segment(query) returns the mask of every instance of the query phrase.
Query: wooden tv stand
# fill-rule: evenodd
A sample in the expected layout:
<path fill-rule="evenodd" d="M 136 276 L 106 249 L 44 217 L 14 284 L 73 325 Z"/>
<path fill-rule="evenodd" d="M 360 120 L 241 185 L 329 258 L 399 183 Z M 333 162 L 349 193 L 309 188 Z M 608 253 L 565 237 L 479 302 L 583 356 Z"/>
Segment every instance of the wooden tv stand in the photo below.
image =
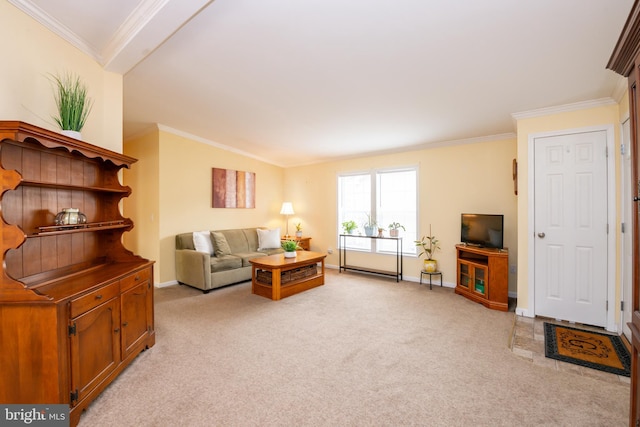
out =
<path fill-rule="evenodd" d="M 508 249 L 492 249 L 461 245 L 456 245 L 457 255 L 457 283 L 455 292 L 471 300 L 482 304 L 487 308 L 504 311 L 508 311 Z"/>

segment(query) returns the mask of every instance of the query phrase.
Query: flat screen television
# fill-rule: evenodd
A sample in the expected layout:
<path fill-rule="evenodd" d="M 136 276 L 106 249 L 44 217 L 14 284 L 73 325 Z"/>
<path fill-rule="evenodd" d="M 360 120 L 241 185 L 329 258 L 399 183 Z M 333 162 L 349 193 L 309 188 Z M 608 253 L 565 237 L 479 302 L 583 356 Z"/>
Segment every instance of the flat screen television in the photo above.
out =
<path fill-rule="evenodd" d="M 474 246 L 489 248 L 494 248 L 503 249 L 503 232 L 504 216 L 495 214 L 471 214 L 463 213 L 461 216 L 461 239 L 462 243 Z"/>

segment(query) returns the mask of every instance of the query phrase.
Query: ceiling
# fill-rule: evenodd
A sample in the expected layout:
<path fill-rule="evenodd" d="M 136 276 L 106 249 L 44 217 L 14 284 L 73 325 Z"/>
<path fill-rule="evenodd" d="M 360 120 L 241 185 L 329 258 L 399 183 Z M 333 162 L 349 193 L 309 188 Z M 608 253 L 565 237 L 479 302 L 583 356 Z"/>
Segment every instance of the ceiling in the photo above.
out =
<path fill-rule="evenodd" d="M 156 126 L 216 145 L 221 145 L 280 166 L 291 166 L 374 153 L 384 153 L 458 142 L 513 137 L 515 113 L 620 96 L 624 89 L 623 79 L 605 68 L 634 0 L 464 0 L 460 1 L 440 0 L 91 0 L 8 0 L 97 60 L 108 70 L 124 74 L 124 138 L 129 138 Z"/>

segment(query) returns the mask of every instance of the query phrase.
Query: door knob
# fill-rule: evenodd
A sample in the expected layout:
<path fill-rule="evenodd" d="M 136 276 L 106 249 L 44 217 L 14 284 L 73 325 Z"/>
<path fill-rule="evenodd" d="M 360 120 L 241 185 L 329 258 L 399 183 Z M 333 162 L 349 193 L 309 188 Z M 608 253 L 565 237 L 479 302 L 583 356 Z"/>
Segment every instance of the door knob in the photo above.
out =
<path fill-rule="evenodd" d="M 537 234 L 539 238 L 543 238 L 545 237 L 545 233 L 543 232 Z"/>

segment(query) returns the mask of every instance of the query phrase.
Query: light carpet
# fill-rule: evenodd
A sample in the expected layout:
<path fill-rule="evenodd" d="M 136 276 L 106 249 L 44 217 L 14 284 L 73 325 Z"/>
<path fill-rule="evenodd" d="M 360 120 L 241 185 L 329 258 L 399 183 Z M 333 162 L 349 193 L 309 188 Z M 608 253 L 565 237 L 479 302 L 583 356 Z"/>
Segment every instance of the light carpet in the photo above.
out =
<path fill-rule="evenodd" d="M 81 416 L 80 426 L 388 426 L 624 426 L 628 422 L 629 386 L 540 367 L 513 354 L 508 347 L 515 314 L 489 310 L 460 296 L 451 289 L 438 287 L 430 291 L 428 286 L 353 273 L 327 272 L 326 285 L 276 302 L 251 294 L 250 281 L 204 294 L 192 288 L 177 285 L 156 290 L 155 314 L 157 335 L 156 346 L 141 354 Z"/>

